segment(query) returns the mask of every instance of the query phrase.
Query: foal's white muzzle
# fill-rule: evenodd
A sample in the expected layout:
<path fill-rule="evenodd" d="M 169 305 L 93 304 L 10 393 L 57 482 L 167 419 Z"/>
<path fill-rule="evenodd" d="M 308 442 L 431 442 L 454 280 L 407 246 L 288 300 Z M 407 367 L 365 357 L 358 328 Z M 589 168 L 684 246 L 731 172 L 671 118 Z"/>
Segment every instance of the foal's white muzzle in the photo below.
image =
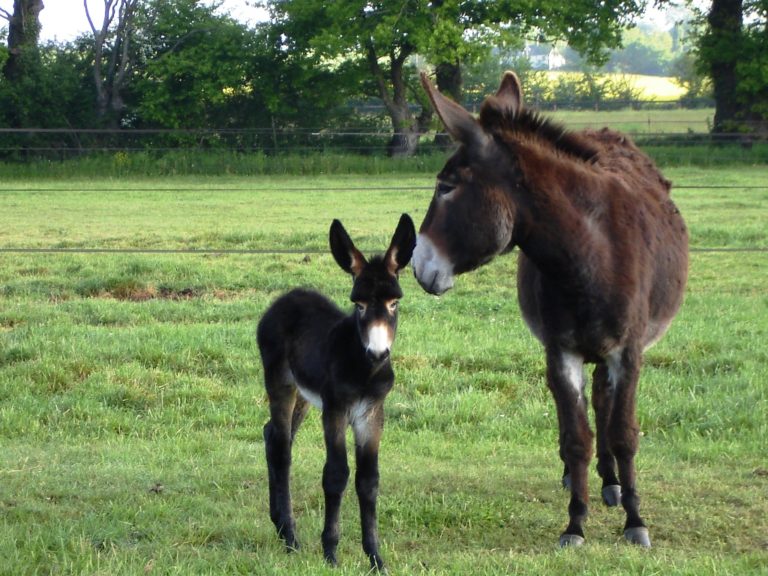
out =
<path fill-rule="evenodd" d="M 417 243 L 412 256 L 412 264 L 415 276 L 420 285 L 429 293 L 439 295 L 452 288 L 454 282 L 453 265 L 437 248 L 428 236 L 420 233 L 417 238 Z"/>
<path fill-rule="evenodd" d="M 379 324 L 373 324 L 368 330 L 367 336 L 366 353 L 369 358 L 373 361 L 383 361 L 389 357 L 392 344 L 392 332 L 386 324 L 383 323 Z"/>

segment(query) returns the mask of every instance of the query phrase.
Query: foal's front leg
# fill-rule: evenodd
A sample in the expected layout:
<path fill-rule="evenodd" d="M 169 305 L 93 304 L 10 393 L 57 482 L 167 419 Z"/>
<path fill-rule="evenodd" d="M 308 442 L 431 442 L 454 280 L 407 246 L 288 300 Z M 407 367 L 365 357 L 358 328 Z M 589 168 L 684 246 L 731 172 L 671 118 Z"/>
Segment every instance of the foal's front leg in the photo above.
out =
<path fill-rule="evenodd" d="M 566 468 L 571 494 L 571 498 L 568 509 L 570 520 L 565 532 L 560 537 L 560 546 L 581 546 L 584 542 L 583 524 L 587 517 L 588 503 L 587 467 L 592 454 L 592 432 L 589 427 L 584 396 L 583 358 L 570 352 L 555 349 L 547 351 L 547 380 L 557 406 L 560 434 L 560 452 Z"/>
<path fill-rule="evenodd" d="M 379 543 L 377 525 L 377 514 L 376 510 L 379 482 L 378 456 L 381 434 L 383 427 L 383 407 L 381 403 L 372 407 L 368 415 L 353 422 L 353 428 L 355 435 L 356 453 L 356 473 L 355 484 L 360 508 L 363 549 L 370 561 L 371 568 L 381 571 L 385 571 L 384 562 L 379 553 Z"/>
<path fill-rule="evenodd" d="M 323 411 L 323 424 L 327 458 L 323 472 L 323 487 L 325 498 L 325 518 L 324 529 L 322 533 L 322 542 L 325 560 L 332 565 L 337 565 L 336 551 L 340 536 L 339 519 L 341 500 L 348 481 L 349 473 L 346 450 L 346 430 L 348 422 L 347 412 L 328 408 Z"/>

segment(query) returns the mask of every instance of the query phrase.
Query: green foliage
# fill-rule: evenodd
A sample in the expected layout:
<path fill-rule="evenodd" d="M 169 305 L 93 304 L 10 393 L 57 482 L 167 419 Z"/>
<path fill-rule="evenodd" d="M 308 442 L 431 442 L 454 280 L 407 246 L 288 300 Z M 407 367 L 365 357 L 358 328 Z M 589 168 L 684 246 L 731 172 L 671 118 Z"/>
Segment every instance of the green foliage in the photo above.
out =
<path fill-rule="evenodd" d="M 712 0 L 708 14 L 698 10 L 694 32 L 698 68 L 701 73 L 707 75 L 712 82 L 717 108 L 715 130 L 719 132 L 763 132 L 768 114 L 768 94 L 766 70 L 768 66 L 768 15 L 762 2 L 729 3 L 722 0 Z"/>
<path fill-rule="evenodd" d="M 49 128 L 71 125 L 87 126 L 93 98 L 91 93 L 88 89 L 87 68 L 82 58 L 83 54 L 75 46 L 63 49 L 53 44 L 46 44 L 40 48 L 34 58 L 30 58 L 24 68 L 26 72 L 22 77 L 13 82 L 0 79 L 0 126 Z"/>
<path fill-rule="evenodd" d="M 150 4 L 146 18 L 153 24 L 145 32 L 148 51 L 145 65 L 140 72 L 140 79 L 134 89 L 139 95 L 135 112 L 138 124 L 170 128 L 210 126 L 229 127 L 232 104 L 246 95 L 250 87 L 246 83 L 246 55 L 254 51 L 245 26 L 228 17 L 215 14 L 214 9 L 195 0 L 184 0 L 171 3 L 160 1 Z"/>
<path fill-rule="evenodd" d="M 605 67 L 606 71 L 663 76 L 669 74 L 669 68 L 674 57 L 672 37 L 669 32 L 634 28 L 623 32 L 623 48 L 613 51 Z"/>

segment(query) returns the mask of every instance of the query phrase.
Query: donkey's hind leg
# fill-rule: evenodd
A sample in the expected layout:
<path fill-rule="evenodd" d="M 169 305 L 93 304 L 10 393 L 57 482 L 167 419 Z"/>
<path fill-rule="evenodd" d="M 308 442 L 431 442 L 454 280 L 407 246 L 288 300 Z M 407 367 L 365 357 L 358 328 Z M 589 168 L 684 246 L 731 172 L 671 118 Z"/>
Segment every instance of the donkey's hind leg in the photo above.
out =
<path fill-rule="evenodd" d="M 271 419 L 264 427 L 264 436 L 269 479 L 270 515 L 278 534 L 284 541 L 288 551 L 298 549 L 299 545 L 295 532 L 295 521 L 293 517 L 289 484 L 293 430 L 292 422 L 297 399 L 297 390 L 285 369 L 276 369 L 265 366 L 265 381 L 269 399 Z"/>
<path fill-rule="evenodd" d="M 616 473 L 616 464 L 615 459 L 610 449 L 607 433 L 607 427 L 610 420 L 613 404 L 614 385 L 609 378 L 608 367 L 604 364 L 598 364 L 593 373 L 593 394 L 592 401 L 595 413 L 597 454 L 597 469 L 602 481 L 602 499 L 605 505 L 613 507 L 619 505 L 621 497 L 621 489 Z"/>
<path fill-rule="evenodd" d="M 636 392 L 642 358 L 639 346 L 635 348 L 627 347 L 609 366 L 609 377 L 615 384 L 614 405 L 609 420 L 607 433 L 611 451 L 616 459 L 621 487 L 621 503 L 627 515 L 624 532 L 625 538 L 628 542 L 644 547 L 652 547 L 648 531 L 639 513 L 640 500 L 637 491 L 634 459 L 638 449 L 639 428 L 636 418 Z"/>

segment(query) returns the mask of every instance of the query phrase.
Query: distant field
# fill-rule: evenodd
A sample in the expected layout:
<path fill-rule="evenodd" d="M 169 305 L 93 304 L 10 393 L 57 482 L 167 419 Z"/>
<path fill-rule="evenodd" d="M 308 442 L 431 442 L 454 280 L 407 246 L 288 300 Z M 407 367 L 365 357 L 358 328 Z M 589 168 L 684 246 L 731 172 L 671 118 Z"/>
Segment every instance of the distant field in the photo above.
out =
<path fill-rule="evenodd" d="M 318 539 L 323 519 L 321 429 L 317 413 L 310 414 L 296 442 L 293 467 L 294 505 L 303 550 L 285 555 L 268 519 L 266 475 L 261 430 L 267 416 L 254 330 L 260 314 L 280 292 L 298 285 L 317 286 L 346 308 L 350 283 L 326 251 L 330 219 L 339 217 L 366 253 L 386 245 L 401 212 L 409 212 L 419 225 L 432 192 L 433 176 L 422 172 L 408 175 L 27 180 L 0 183 L 0 248 L 119 249 L 199 249 L 206 253 L 0 253 L 0 574 L 146 575 L 151 574 L 365 575 L 368 566 L 360 547 L 357 505 L 351 482 L 342 509 L 341 568 L 325 568 Z M 622 513 L 600 506 L 598 476 L 591 470 L 593 503 L 583 550 L 559 550 L 555 543 L 566 522 L 567 495 L 560 487 L 555 410 L 545 384 L 543 354 L 519 316 L 514 289 L 515 257 L 506 257 L 458 280 L 455 290 L 439 298 L 423 293 L 408 271 L 404 274 L 400 329 L 393 356 L 398 379 L 389 401 L 381 455 L 380 536 L 391 574 L 457 575 L 540 574 L 764 575 L 768 559 L 768 464 L 764 445 L 768 434 L 768 351 L 768 252 L 738 250 L 768 247 L 768 171 L 764 165 L 713 169 L 678 167 L 666 171 L 678 187 L 673 194 L 689 224 L 694 248 L 687 301 L 667 337 L 648 354 L 639 392 L 641 447 L 638 462 L 642 510 L 650 526 L 654 548 L 645 552 L 622 544 Z M 237 253 L 233 250 L 290 250 L 286 253 Z"/>
<path fill-rule="evenodd" d="M 634 74 L 623 74 L 619 75 L 613 75 L 629 80 L 632 84 L 641 93 L 640 100 L 668 101 L 673 101 L 677 100 L 685 94 L 685 89 L 678 85 L 672 77 L 665 77 Z M 580 73 L 568 72 L 551 71 L 546 74 L 550 80 L 555 80 L 561 76 L 578 76 Z"/>
<path fill-rule="evenodd" d="M 547 112 L 550 116 L 559 120 L 572 129 L 599 128 L 606 126 L 632 134 L 680 134 L 693 133 L 700 134 L 709 132 L 714 116 L 714 110 L 709 108 L 700 109 L 644 110 L 594 111 L 563 111 Z"/>

